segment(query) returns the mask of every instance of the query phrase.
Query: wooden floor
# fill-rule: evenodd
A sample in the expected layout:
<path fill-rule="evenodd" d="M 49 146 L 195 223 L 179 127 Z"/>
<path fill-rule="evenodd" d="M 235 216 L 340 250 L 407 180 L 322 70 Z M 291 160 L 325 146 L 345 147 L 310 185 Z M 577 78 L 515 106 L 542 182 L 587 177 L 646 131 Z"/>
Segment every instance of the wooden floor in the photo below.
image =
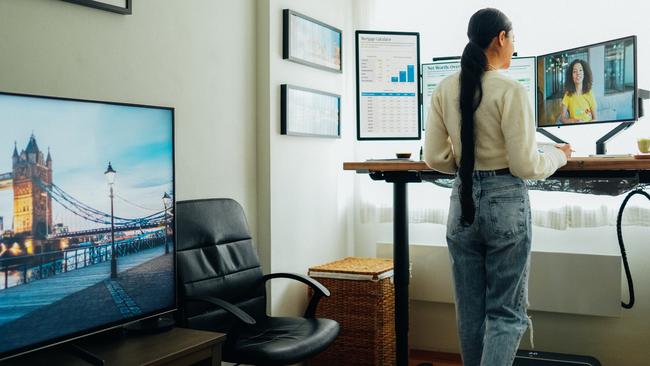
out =
<path fill-rule="evenodd" d="M 433 366 L 462 366 L 461 356 L 457 354 L 435 352 L 414 350 L 410 350 L 409 357 L 409 366 L 417 366 L 422 363 L 427 363 L 427 362 Z"/>

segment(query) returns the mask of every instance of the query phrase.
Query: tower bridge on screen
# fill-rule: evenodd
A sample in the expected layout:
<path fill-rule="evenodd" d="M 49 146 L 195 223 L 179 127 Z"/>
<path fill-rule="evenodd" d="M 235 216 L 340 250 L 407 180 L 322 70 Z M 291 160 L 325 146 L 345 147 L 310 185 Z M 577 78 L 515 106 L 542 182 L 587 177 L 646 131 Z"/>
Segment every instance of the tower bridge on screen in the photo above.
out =
<path fill-rule="evenodd" d="M 13 189 L 13 224 L 10 231 L 13 235 L 28 238 L 39 242 L 50 239 L 70 238 L 82 236 L 103 234 L 111 231 L 111 214 L 94 208 L 80 201 L 55 184 L 52 179 L 53 167 L 52 157 L 48 149 L 46 158 L 39 148 L 35 137 L 33 133 L 26 148 L 19 153 L 16 144 L 14 147 L 11 172 L 0 173 L 0 190 L 6 190 Z M 152 228 L 165 225 L 166 221 L 165 210 L 161 210 L 150 215 L 136 218 L 128 218 L 113 216 L 115 230 L 123 231 Z M 97 228 L 72 231 L 53 231 L 52 208 L 53 201 L 58 204 L 61 208 L 86 222 L 97 224 Z M 59 227 L 65 227 L 63 223 L 59 223 Z"/>
<path fill-rule="evenodd" d="M 168 229 L 172 214 L 163 208 L 147 216 L 129 218 L 113 215 L 86 204 L 53 183 L 53 160 L 48 148 L 46 157 L 38 146 L 33 133 L 26 148 L 19 153 L 15 143 L 12 159 L 12 172 L 0 172 L 0 190 L 13 190 L 13 222 L 4 221 L 5 231 L 0 233 L 0 290 L 12 287 L 11 280 L 15 279 L 13 285 L 20 285 L 77 269 L 104 263 L 113 257 L 138 256 L 164 244 L 164 252 L 169 253 Z M 57 206 L 57 212 L 66 214 L 69 222 L 73 218 L 85 224 L 82 228 L 67 230 L 71 222 L 52 223 L 53 204 Z"/>

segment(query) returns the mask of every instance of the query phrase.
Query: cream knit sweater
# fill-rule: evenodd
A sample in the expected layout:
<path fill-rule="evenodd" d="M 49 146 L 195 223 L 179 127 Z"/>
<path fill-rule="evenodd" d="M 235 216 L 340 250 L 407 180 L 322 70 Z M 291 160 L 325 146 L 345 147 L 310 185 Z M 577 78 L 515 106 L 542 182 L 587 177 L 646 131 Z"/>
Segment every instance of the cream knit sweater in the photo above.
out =
<path fill-rule="evenodd" d="M 522 85 L 496 71 L 489 71 L 484 74 L 482 82 L 483 94 L 482 100 L 475 114 L 475 170 L 493 170 L 509 168 L 512 175 L 525 179 L 545 179 L 567 162 L 565 154 L 560 149 L 552 148 L 543 153 L 538 152 L 536 140 L 536 128 L 532 110 L 528 100 L 527 93 Z M 424 160 L 431 169 L 447 173 L 455 173 L 460 163 L 461 144 L 460 137 L 461 119 L 459 101 L 460 84 L 459 73 L 455 73 L 442 81 L 433 93 L 425 131 Z"/>

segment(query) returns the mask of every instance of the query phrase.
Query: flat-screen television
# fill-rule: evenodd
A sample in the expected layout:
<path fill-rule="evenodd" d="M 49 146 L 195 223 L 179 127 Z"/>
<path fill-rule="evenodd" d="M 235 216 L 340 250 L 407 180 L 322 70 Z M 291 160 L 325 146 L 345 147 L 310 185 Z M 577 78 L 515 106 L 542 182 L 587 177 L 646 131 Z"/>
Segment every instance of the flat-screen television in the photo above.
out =
<path fill-rule="evenodd" d="M 174 112 L 171 108 L 4 93 L 0 94 L 0 252 L 0 360 L 54 344 L 174 310 L 176 306 L 174 231 Z"/>
<path fill-rule="evenodd" d="M 613 40 L 539 56 L 537 60 L 538 94 L 538 127 L 544 127 L 589 124 L 607 122 L 625 122 L 638 120 L 637 91 L 636 36 L 630 36 Z"/>
<path fill-rule="evenodd" d="M 422 90 L 423 94 L 422 113 L 424 124 L 426 124 L 428 110 L 430 106 L 431 98 L 433 92 L 439 83 L 445 78 L 456 72 L 460 71 L 460 58 L 456 59 L 422 64 Z M 535 57 L 513 57 L 509 69 L 504 69 L 499 71 L 522 84 L 526 88 L 531 106 L 534 109 L 536 105 L 535 86 L 536 77 L 535 76 Z"/>

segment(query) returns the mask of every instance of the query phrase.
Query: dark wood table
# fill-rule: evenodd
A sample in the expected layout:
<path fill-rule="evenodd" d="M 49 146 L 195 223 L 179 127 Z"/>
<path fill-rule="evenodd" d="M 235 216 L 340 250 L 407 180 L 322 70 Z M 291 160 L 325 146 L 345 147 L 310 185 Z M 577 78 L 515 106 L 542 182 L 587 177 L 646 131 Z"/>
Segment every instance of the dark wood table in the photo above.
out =
<path fill-rule="evenodd" d="M 105 366 L 127 366 L 136 365 L 159 366 L 186 366 L 202 361 L 210 360 L 210 365 L 215 366 L 221 365 L 221 346 L 226 337 L 224 334 L 183 328 L 173 328 L 172 330 L 160 333 L 147 335 L 119 335 L 112 337 L 104 335 L 88 337 L 73 343 L 105 360 Z M 89 366 L 90 364 L 64 350 L 62 345 L 32 353 L 0 363 L 4 366 L 50 366 L 54 365 Z"/>
<path fill-rule="evenodd" d="M 381 180 L 393 184 L 394 191 L 393 198 L 394 221 L 393 226 L 393 251 L 395 296 L 395 313 L 396 353 L 397 366 L 408 366 L 408 326 L 409 322 L 408 305 L 409 263 L 408 220 L 407 195 L 407 184 L 422 182 L 423 176 L 430 177 L 450 178 L 454 176 L 431 170 L 423 161 L 388 159 L 359 162 L 343 162 L 343 169 L 369 174 L 373 180 Z M 569 159 L 568 163 L 554 174 L 554 177 L 585 178 L 623 178 L 632 176 L 637 177 L 639 183 L 650 184 L 650 159 L 594 157 L 578 157 Z"/>

